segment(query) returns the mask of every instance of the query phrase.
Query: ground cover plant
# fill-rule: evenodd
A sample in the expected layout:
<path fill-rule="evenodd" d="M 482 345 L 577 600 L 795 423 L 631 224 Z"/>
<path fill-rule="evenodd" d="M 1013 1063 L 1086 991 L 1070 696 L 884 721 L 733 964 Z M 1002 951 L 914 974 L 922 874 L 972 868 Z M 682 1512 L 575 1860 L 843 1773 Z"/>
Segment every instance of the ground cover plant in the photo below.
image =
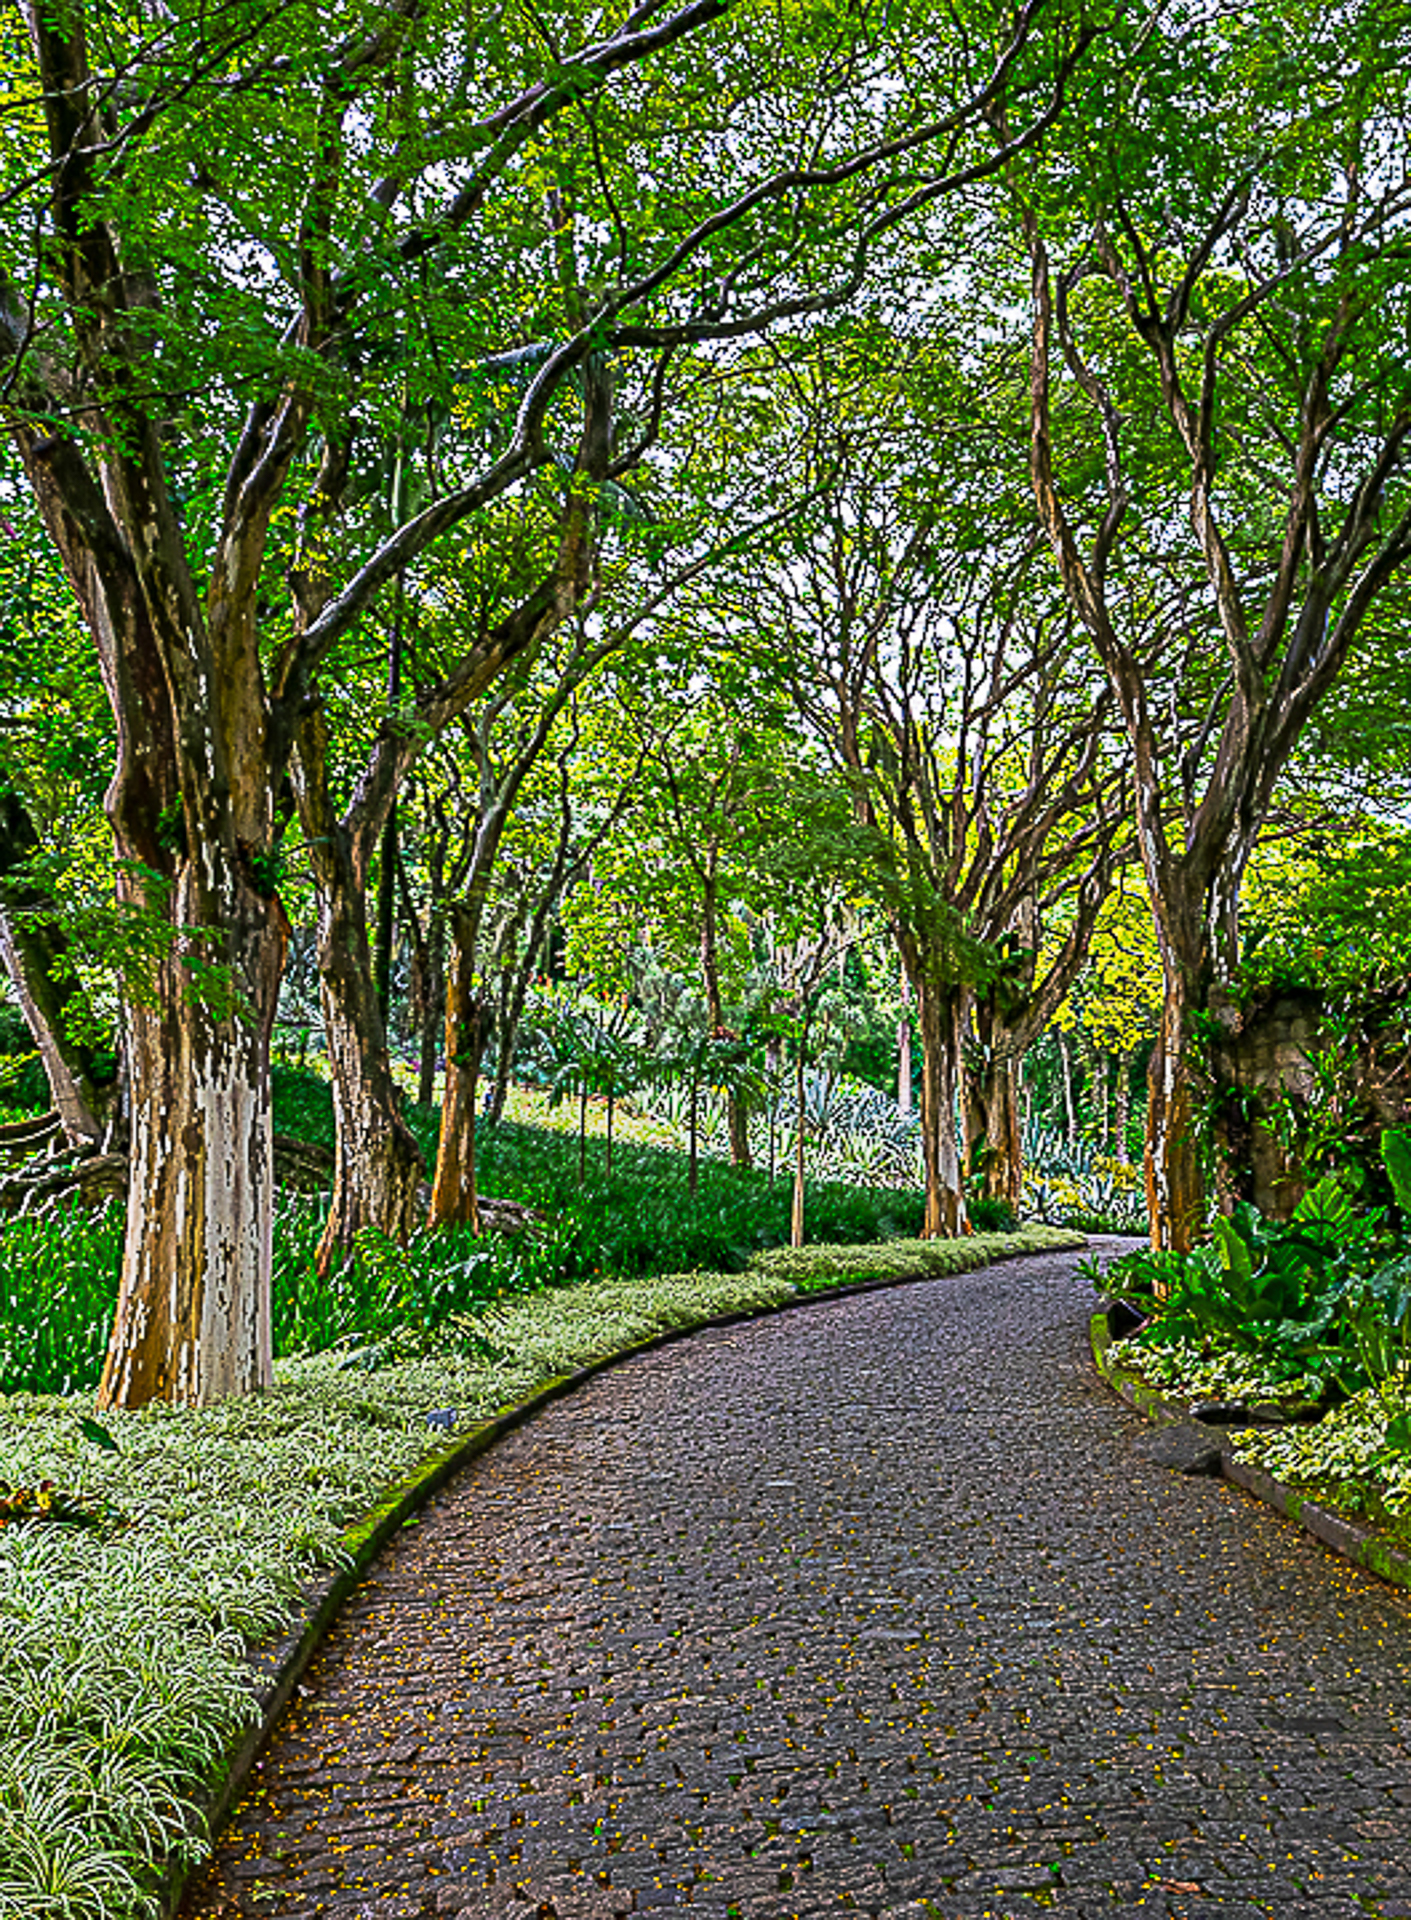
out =
<path fill-rule="evenodd" d="M 1242 1404 L 1254 1414 L 1286 1418 L 1276 1429 L 1242 1428 L 1234 1434 L 1237 1456 L 1346 1511 L 1376 1518 L 1411 1539 L 1411 1135 L 1390 1129 L 1381 1137 L 1382 1162 L 1397 1204 L 1385 1209 L 1360 1204 L 1357 1178 L 1344 1169 L 1327 1175 L 1307 1191 L 1285 1224 L 1267 1220 L 1247 1203 L 1214 1220 L 1210 1240 L 1186 1253 L 1143 1249 L 1092 1275 L 1104 1291 L 1118 1294 L 1145 1319 L 1109 1355 L 1160 1390 L 1189 1402 L 1212 1398 Z"/>
<path fill-rule="evenodd" d="M 61 1487 L 100 1524 L 81 1527 L 36 1524 L 32 1513 L 0 1527 L 0 1911 L 35 1920 L 151 1920 L 165 1861 L 191 1861 L 203 1850 L 198 1808 L 232 1741 L 255 1711 L 245 1643 L 276 1631 L 310 1578 L 339 1561 L 344 1531 L 437 1445 L 447 1419 L 460 1429 L 526 1396 L 546 1380 L 659 1333 L 728 1312 L 780 1304 L 801 1289 L 925 1270 L 953 1271 L 1001 1254 L 1073 1243 L 1073 1238 L 1042 1228 L 1007 1238 L 768 1251 L 743 1273 L 693 1273 L 603 1279 L 480 1300 L 475 1313 L 404 1331 L 403 1344 L 354 1345 L 280 1362 L 272 1392 L 193 1411 L 162 1406 L 90 1420 L 91 1394 L 0 1398 L 0 1483 L 9 1488 Z"/>

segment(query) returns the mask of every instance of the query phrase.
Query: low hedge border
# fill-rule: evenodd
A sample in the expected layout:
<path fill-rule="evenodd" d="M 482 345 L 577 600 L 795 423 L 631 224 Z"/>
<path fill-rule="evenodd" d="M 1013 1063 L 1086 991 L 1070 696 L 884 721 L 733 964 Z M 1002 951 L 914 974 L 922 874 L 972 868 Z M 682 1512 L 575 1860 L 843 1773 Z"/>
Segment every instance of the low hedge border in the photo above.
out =
<path fill-rule="evenodd" d="M 1211 1443 L 1219 1449 L 1221 1475 L 1314 1536 L 1327 1547 L 1390 1584 L 1411 1589 L 1411 1556 L 1365 1525 L 1299 1492 L 1235 1457 L 1231 1441 L 1217 1429 L 1211 1429 Z M 1190 1417 L 1184 1410 L 1163 1397 L 1131 1371 L 1108 1358 L 1113 1337 L 1105 1308 L 1092 1315 L 1089 1331 L 1094 1364 L 1105 1384 L 1156 1425 L 1176 1424 Z"/>
<path fill-rule="evenodd" d="M 256 1762 L 344 1602 L 360 1585 L 380 1553 L 448 1481 L 504 1437 L 551 1404 L 611 1367 L 706 1329 L 726 1327 L 787 1310 L 973 1270 L 1010 1259 L 1081 1248 L 1087 1244 L 1084 1234 L 1036 1225 L 1010 1234 L 978 1234 L 951 1241 L 899 1241 L 864 1247 L 820 1246 L 771 1249 L 755 1256 L 749 1267 L 791 1281 L 793 1297 L 674 1326 L 551 1380 L 528 1397 L 431 1454 L 386 1493 L 383 1499 L 342 1537 L 348 1563 L 309 1590 L 287 1635 L 251 1646 L 248 1657 L 256 1680 L 259 1718 L 233 1749 L 204 1817 L 212 1839 L 223 1828 L 245 1790 Z M 200 1868 L 169 1867 L 161 1893 L 163 1913 L 175 1916 L 188 1882 Z"/>

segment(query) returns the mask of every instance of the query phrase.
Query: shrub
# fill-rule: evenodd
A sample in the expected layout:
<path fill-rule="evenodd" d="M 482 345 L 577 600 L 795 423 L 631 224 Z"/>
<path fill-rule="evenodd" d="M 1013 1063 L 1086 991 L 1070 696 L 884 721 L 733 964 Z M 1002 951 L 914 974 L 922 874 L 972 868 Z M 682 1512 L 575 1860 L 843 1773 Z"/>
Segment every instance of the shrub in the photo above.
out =
<path fill-rule="evenodd" d="M 1211 1241 L 1186 1252 L 1142 1249 L 1092 1276 L 1103 1291 L 1124 1293 L 1151 1318 L 1134 1338 L 1148 1346 L 1215 1337 L 1257 1356 L 1284 1375 L 1315 1374 L 1341 1395 L 1392 1376 L 1411 1360 L 1411 1259 L 1388 1230 L 1380 1209 L 1358 1210 L 1344 1176 L 1333 1173 L 1308 1190 L 1286 1225 L 1266 1220 L 1247 1202 L 1213 1222 Z"/>

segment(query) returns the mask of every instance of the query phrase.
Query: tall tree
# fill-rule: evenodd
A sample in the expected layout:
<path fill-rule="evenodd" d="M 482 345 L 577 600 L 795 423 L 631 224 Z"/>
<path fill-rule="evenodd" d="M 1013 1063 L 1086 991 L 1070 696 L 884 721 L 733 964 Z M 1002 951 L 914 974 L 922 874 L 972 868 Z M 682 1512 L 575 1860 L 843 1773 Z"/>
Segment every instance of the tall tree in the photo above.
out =
<path fill-rule="evenodd" d="M 1186 1248 L 1202 1224 L 1206 1203 L 1198 1140 L 1204 1083 L 1199 1026 L 1237 961 L 1239 886 L 1284 768 L 1370 617 L 1411 561 L 1411 382 L 1403 346 L 1411 319 L 1411 187 L 1404 168 L 1406 22 L 1370 0 L 1328 13 L 1299 9 L 1296 30 L 1265 11 L 1151 33 L 1118 88 L 1124 113 L 1102 139 L 1071 139 L 1051 165 L 1011 170 L 1013 205 L 1029 268 L 1033 323 L 1029 362 L 1032 488 L 1064 588 L 1106 671 L 1135 759 L 1135 826 L 1156 922 L 1166 990 L 1149 1079 L 1147 1182 L 1154 1243 Z M 1169 708 L 1204 703 L 1194 740 L 1172 737 Z M 1322 88 L 1335 71 L 1340 105 L 1326 113 Z"/>
<path fill-rule="evenodd" d="M 949 372 L 938 352 L 872 337 L 839 382 L 815 368 L 802 402 L 815 412 L 833 476 L 817 510 L 768 574 L 743 586 L 737 606 L 844 780 L 870 841 L 871 882 L 885 908 L 916 1001 L 922 1046 L 921 1116 L 929 1233 L 953 1233 L 965 1228 L 964 1155 L 955 1116 L 964 1107 L 971 1167 L 995 1195 L 1017 1202 L 1021 1175 L 1017 1064 L 1072 982 L 1113 869 L 1125 804 L 1122 755 L 1113 752 L 1091 675 L 1062 612 L 1033 591 L 1034 528 L 1004 497 L 994 511 L 994 482 L 966 461 L 955 415 L 916 425 Z M 1042 923 L 1064 901 L 1066 937 L 1038 963 Z M 938 437 L 947 448 L 942 481 L 933 458 Z"/>
<path fill-rule="evenodd" d="M 288 928 L 275 885 L 281 798 L 296 738 L 334 648 L 445 533 L 583 444 L 585 386 L 611 387 L 623 444 L 580 466 L 585 489 L 660 431 L 672 353 L 847 302 L 899 219 L 994 167 L 971 135 L 1001 92 L 1026 144 L 1052 123 L 1088 29 L 1033 35 L 1037 5 L 968 14 L 963 32 L 927 6 L 887 16 L 793 15 L 788 60 L 779 60 L 774 16 L 728 15 L 725 0 L 473 24 L 442 0 L 356 5 L 329 14 L 187 4 L 120 16 L 73 3 L 5 17 L 16 131 L 0 157 L 0 383 L 7 429 L 103 664 L 119 754 L 108 802 L 123 898 L 163 921 L 169 937 L 148 993 L 127 1003 L 133 1122 L 131 1200 L 118 1313 L 100 1397 L 108 1405 L 207 1400 L 268 1382 L 271 1185 L 268 1052 Z M 475 441 L 438 473 L 435 497 L 389 530 L 366 512 L 329 513 L 370 444 L 385 445 L 409 394 L 433 393 L 477 423 Z M 577 276 L 557 271 L 564 225 L 545 202 L 579 209 L 595 256 Z M 585 310 L 564 299 L 569 285 L 594 289 Z M 909 57 L 918 30 L 929 50 L 922 70 Z"/>

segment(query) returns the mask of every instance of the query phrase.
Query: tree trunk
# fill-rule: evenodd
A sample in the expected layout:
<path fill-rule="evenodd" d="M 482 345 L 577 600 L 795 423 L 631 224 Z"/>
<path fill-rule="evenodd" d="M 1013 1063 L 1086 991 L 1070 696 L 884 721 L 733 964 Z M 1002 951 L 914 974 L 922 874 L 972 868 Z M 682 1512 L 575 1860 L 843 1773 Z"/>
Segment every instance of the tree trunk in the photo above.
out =
<path fill-rule="evenodd" d="M 334 1181 L 330 1210 L 315 1258 L 321 1274 L 349 1253 L 358 1232 L 368 1227 L 404 1245 L 417 1225 L 417 1196 L 425 1173 L 421 1152 L 404 1121 L 379 1003 L 366 915 L 366 882 L 371 850 L 365 839 L 356 842 L 337 814 L 328 780 L 326 723 L 320 710 L 306 714 L 298 732 L 295 793 L 318 896 L 320 988 L 336 1126 Z"/>
<path fill-rule="evenodd" d="M 911 1021 L 910 1012 L 911 992 L 910 983 L 903 964 L 901 974 L 900 989 L 901 1011 L 897 1026 L 898 1069 L 897 1074 L 897 1104 L 902 1114 L 910 1114 L 913 1106 L 913 1073 Z"/>
<path fill-rule="evenodd" d="M 444 923 L 440 914 L 433 914 L 424 943 L 421 987 L 422 1017 L 419 1041 L 417 1099 L 419 1106 L 428 1106 L 434 1102 L 445 1015 L 445 942 Z"/>
<path fill-rule="evenodd" d="M 70 1042 L 64 1027 L 60 984 L 35 950 L 41 945 L 40 930 L 13 917 L 4 895 L 0 894 L 0 963 L 11 982 L 23 1016 L 38 1051 L 49 1086 L 50 1104 L 59 1116 L 67 1141 L 72 1145 L 97 1143 L 103 1132 Z"/>
<path fill-rule="evenodd" d="M 446 1068 L 440 1132 L 428 1223 L 434 1227 L 468 1222 L 478 1234 L 480 1225 L 476 1179 L 476 1102 L 480 1067 L 491 1026 L 492 1007 L 474 993 L 476 919 L 471 911 L 459 901 L 452 906 L 452 948 L 446 991 L 445 1044 Z"/>
<path fill-rule="evenodd" d="M 1023 1156 L 1018 1091 L 1018 1062 L 1008 1048 L 991 1045 L 983 1064 L 964 1072 L 964 1112 L 967 1173 L 980 1175 L 984 1197 L 1000 1200 L 1018 1209 L 1022 1200 Z"/>
<path fill-rule="evenodd" d="M 440 891 L 433 875 L 432 902 L 427 927 L 423 930 L 406 878 L 405 868 L 399 852 L 397 870 L 404 922 L 413 945 L 409 1002 L 410 1023 L 418 1037 L 417 1103 L 424 1108 L 433 1102 L 443 1035 L 445 999 L 445 916 L 440 904 Z"/>
<path fill-rule="evenodd" d="M 748 1133 L 749 1107 L 744 1097 L 732 1089 L 727 1094 L 727 1116 L 732 1164 L 737 1167 L 748 1168 L 753 1165 Z"/>
<path fill-rule="evenodd" d="M 273 1183 L 269 1050 L 288 927 L 277 899 L 262 898 L 238 877 L 222 875 L 225 910 L 198 895 L 197 872 L 219 872 L 219 850 L 206 845 L 197 860 L 184 861 L 171 898 L 177 942 L 161 963 L 155 992 L 129 1003 L 127 1017 L 132 1121 L 127 1229 L 116 1319 L 97 1399 L 101 1408 L 137 1408 L 155 1399 L 194 1406 L 266 1388 L 271 1382 L 270 1272 L 272 1255 Z M 216 953 L 231 972 L 228 985 L 208 976 L 204 995 L 193 1005 L 190 986 Z"/>
<path fill-rule="evenodd" d="M 399 858 L 398 804 L 395 791 L 387 803 L 380 838 L 376 908 L 376 930 L 373 963 L 378 1006 L 384 1030 L 390 1038 L 392 1005 L 391 990 L 396 907 L 396 876 Z M 401 692 L 402 638 L 405 600 L 404 575 L 399 571 L 394 586 L 392 627 L 389 650 L 386 711 L 394 714 L 399 708 Z M 396 460 L 392 485 L 393 513 L 398 518 L 403 510 L 399 505 L 405 482 L 405 466 L 400 450 Z"/>
<path fill-rule="evenodd" d="M 1196 1116 L 1202 1076 L 1192 1014 L 1197 1010 L 1186 982 L 1168 973 L 1161 1021 L 1148 1072 L 1148 1111 L 1145 1162 L 1146 1188 L 1153 1247 L 1189 1252 L 1204 1221 L 1205 1185 L 1196 1130 Z"/>
<path fill-rule="evenodd" d="M 801 1248 L 804 1244 L 805 1220 L 805 1101 L 806 1041 L 801 1039 L 795 1065 L 795 1161 L 791 1216 L 790 1245 Z"/>
<path fill-rule="evenodd" d="M 1100 1153 L 1108 1150 L 1108 1077 L 1106 1056 L 1085 1034 L 1082 1050 L 1089 1092 L 1090 1122 L 1092 1139 Z"/>
<path fill-rule="evenodd" d="M 425 1171 L 420 1148 L 404 1122 L 377 997 L 361 890 L 338 883 L 319 891 L 322 1002 L 336 1126 L 334 1186 L 330 1211 L 315 1259 L 321 1273 L 349 1253 L 358 1232 L 369 1227 L 404 1245 L 417 1226 L 417 1198 Z"/>
<path fill-rule="evenodd" d="M 1129 1055 L 1124 1052 L 1118 1054 L 1115 1062 L 1116 1080 L 1114 1102 L 1114 1150 L 1117 1158 L 1125 1162 L 1128 1158 L 1129 1150 L 1127 1137 L 1130 1109 L 1131 1063 Z"/>
<path fill-rule="evenodd" d="M 731 1037 L 724 1020 L 724 1006 L 719 974 L 718 915 L 713 858 L 703 877 L 704 898 L 701 949 L 702 968 L 708 1023 L 714 1038 L 723 1039 Z M 748 1168 L 752 1163 L 748 1134 L 748 1106 L 742 1095 L 730 1090 L 727 1094 L 727 1126 L 732 1165 Z"/>
<path fill-rule="evenodd" d="M 1070 1055 L 1064 1033 L 1060 1029 L 1056 1035 L 1059 1056 L 1067 1139 L 1070 1146 L 1076 1143 L 1078 1133 Z"/>
<path fill-rule="evenodd" d="M 1251 833 L 1229 837 L 1219 862 L 1171 862 L 1162 870 L 1153 859 L 1148 862 L 1148 878 L 1163 969 L 1163 1009 L 1149 1069 L 1145 1172 L 1152 1246 L 1188 1252 L 1205 1226 L 1206 1180 L 1199 1129 L 1211 1092 L 1210 1068 L 1200 1027 L 1210 1016 L 1217 976 L 1226 980 L 1238 953 L 1238 890 L 1252 847 Z"/>
<path fill-rule="evenodd" d="M 961 1050 L 962 989 L 935 985 L 922 979 L 916 985 L 922 1045 L 922 1072 L 920 1114 L 926 1191 L 923 1237 L 948 1237 L 968 1232 L 956 1128 L 956 1106 Z"/>
<path fill-rule="evenodd" d="M 489 1109 L 489 1120 L 497 1126 L 502 1120 L 513 1070 L 516 1044 L 533 968 L 527 953 L 525 958 L 508 977 L 502 979 L 497 1020 L 495 1071 Z"/>
<path fill-rule="evenodd" d="M 384 1031 L 390 1038 L 392 1021 L 392 974 L 396 924 L 395 877 L 398 855 L 398 831 L 397 804 L 394 798 L 387 806 L 386 817 L 380 837 L 373 969 L 378 1008 Z"/>

